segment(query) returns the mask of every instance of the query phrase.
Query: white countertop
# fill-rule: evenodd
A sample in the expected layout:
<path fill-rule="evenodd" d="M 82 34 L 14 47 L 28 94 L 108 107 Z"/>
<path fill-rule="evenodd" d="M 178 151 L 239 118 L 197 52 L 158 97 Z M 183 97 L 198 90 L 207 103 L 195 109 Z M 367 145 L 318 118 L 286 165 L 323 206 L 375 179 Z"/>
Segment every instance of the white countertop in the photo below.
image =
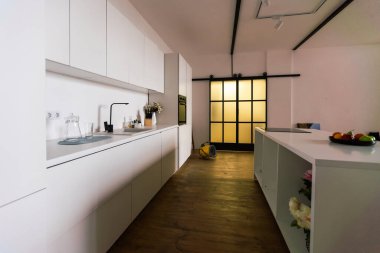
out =
<path fill-rule="evenodd" d="M 352 167 L 361 166 L 359 167 L 366 166 L 370 169 L 380 169 L 380 143 L 378 142 L 372 146 L 358 146 L 344 145 L 330 142 L 329 136 L 333 133 L 329 132 L 311 129 L 307 129 L 310 133 L 269 132 L 267 132 L 260 128 L 256 128 L 256 130 L 262 133 L 267 137 L 278 143 L 282 146 L 290 150 L 309 162 L 322 166 Z"/>
<path fill-rule="evenodd" d="M 111 136 L 111 138 L 91 143 L 76 145 L 60 145 L 57 143 L 61 140 L 51 140 L 47 141 L 46 167 L 50 168 L 63 163 L 83 157 L 89 155 L 120 145 L 142 138 L 155 134 L 159 133 L 163 131 L 178 127 L 178 125 L 157 125 L 149 130 L 141 132 L 135 133 L 132 135 L 125 135 L 111 134 L 104 132 L 96 133 L 96 135 L 107 135 Z M 123 130 L 115 130 L 115 132 L 120 132 Z"/>

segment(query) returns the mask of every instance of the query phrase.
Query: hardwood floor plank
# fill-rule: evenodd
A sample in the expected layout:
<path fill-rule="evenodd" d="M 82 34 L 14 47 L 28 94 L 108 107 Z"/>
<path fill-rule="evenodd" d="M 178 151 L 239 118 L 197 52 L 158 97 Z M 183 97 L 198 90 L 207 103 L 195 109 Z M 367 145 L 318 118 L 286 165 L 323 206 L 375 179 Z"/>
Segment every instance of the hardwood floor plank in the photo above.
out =
<path fill-rule="evenodd" d="M 151 253 L 167 252 L 180 253 L 224 253 L 246 253 L 276 253 L 289 252 L 258 183 L 253 180 L 253 152 L 219 152 L 216 160 L 202 160 L 195 154 L 191 156 L 182 169 L 172 177 L 112 247 L 108 252 L 113 253 L 138 252 Z"/>

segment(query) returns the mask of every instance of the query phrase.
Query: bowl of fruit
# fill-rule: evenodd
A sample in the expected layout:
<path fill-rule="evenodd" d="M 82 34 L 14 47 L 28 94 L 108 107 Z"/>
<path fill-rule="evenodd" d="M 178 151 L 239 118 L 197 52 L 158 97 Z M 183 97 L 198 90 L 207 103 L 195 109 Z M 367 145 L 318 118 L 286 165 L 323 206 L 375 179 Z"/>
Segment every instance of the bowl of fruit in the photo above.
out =
<path fill-rule="evenodd" d="M 370 146 L 375 145 L 376 141 L 375 137 L 367 135 L 360 133 L 354 134 L 352 130 L 351 131 L 344 133 L 338 132 L 334 132 L 331 137 L 330 135 L 329 137 L 330 141 L 336 143 L 348 145 L 363 146 Z"/>

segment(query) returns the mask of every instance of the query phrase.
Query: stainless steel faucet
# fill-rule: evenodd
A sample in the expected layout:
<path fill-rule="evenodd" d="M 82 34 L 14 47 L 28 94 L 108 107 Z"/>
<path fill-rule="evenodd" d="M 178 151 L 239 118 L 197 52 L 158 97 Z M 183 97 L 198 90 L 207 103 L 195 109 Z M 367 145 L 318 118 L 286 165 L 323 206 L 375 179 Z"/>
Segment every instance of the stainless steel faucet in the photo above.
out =
<path fill-rule="evenodd" d="M 118 104 L 122 105 L 121 104 L 127 105 L 130 103 L 112 103 L 110 107 L 110 124 L 108 124 L 106 120 L 104 123 L 105 131 L 109 132 L 113 132 L 112 117 L 112 111 L 113 105 Z"/>

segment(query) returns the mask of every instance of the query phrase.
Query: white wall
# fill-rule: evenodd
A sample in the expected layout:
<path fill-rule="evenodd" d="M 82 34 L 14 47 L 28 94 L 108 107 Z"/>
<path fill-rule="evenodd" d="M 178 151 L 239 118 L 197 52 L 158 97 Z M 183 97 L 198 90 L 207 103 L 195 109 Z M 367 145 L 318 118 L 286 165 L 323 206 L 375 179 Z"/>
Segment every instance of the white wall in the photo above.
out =
<path fill-rule="evenodd" d="M 294 64 L 295 72 L 301 73 L 301 78 L 294 78 L 293 103 L 293 122 L 317 122 L 321 123 L 321 129 L 329 131 L 346 131 L 354 129 L 358 132 L 380 131 L 380 119 L 379 115 L 380 105 L 380 101 L 379 97 L 380 93 L 380 44 L 363 46 L 326 48 L 314 49 L 296 50 L 294 57 Z"/>
<path fill-rule="evenodd" d="M 268 99 L 267 97 L 268 104 L 267 113 L 268 117 L 267 121 L 268 127 L 292 127 L 292 105 L 291 107 L 292 99 L 292 83 L 295 78 L 285 77 L 287 78 L 269 78 L 267 81 L 267 90 Z M 292 51 L 271 51 L 267 53 L 266 66 L 266 70 L 269 75 L 284 74 L 288 74 L 292 73 L 292 58 L 293 54 Z"/>
<path fill-rule="evenodd" d="M 209 140 L 209 81 L 199 81 L 197 82 L 193 82 L 192 89 L 193 104 L 192 111 L 192 123 L 194 143 L 194 148 L 197 149 L 199 148 L 201 144 Z"/>
<path fill-rule="evenodd" d="M 120 105 L 114 105 L 113 108 L 112 122 L 114 129 L 121 128 L 125 116 L 127 121 L 131 118 L 132 120 L 136 119 L 139 114 L 143 116 L 143 107 L 147 102 L 147 95 L 145 94 L 107 85 L 62 75 L 50 72 L 46 72 L 46 111 L 60 112 L 61 116 L 58 120 L 46 120 L 47 130 L 47 139 L 51 139 L 64 138 L 65 131 L 65 117 L 72 113 L 79 116 L 82 123 L 89 122 L 93 122 L 96 130 L 104 131 L 103 121 L 108 121 L 109 124 L 110 104 L 117 102 L 129 102 L 128 106 Z"/>

